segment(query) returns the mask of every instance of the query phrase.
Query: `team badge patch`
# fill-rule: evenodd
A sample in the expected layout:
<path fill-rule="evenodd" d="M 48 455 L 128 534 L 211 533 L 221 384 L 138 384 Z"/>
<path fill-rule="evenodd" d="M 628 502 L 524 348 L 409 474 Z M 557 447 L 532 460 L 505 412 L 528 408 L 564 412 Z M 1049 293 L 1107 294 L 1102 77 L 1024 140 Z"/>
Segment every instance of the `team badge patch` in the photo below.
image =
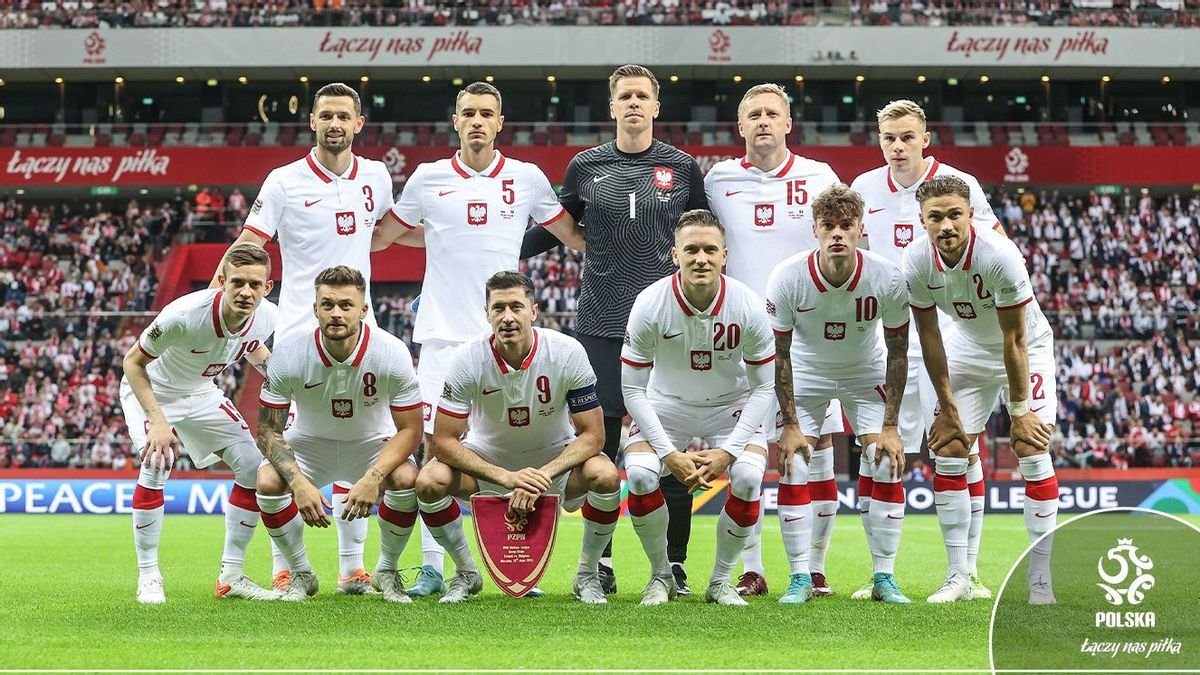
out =
<path fill-rule="evenodd" d="M 901 248 L 905 248 L 912 242 L 914 234 L 914 226 L 911 224 L 904 224 L 898 223 L 894 225 L 894 246 Z"/>
<path fill-rule="evenodd" d="M 488 217 L 487 204 L 483 202 L 472 202 L 467 205 L 467 223 L 474 226 L 481 226 L 487 224 Z"/>
<path fill-rule="evenodd" d="M 443 385 L 442 393 L 442 397 L 447 399 L 451 397 L 452 392 L 452 388 L 451 383 L 447 382 Z"/>
<path fill-rule="evenodd" d="M 653 183 L 656 188 L 662 190 L 670 190 L 674 187 L 673 168 L 657 166 L 654 169 Z"/>
<path fill-rule="evenodd" d="M 214 363 L 207 366 L 203 372 L 202 375 L 207 378 L 216 377 L 225 369 L 227 364 L 223 363 Z"/>
<path fill-rule="evenodd" d="M 162 336 L 163 330 L 159 324 L 156 323 L 151 326 L 148 336 L 151 341 L 155 341 L 159 340 Z"/>
<path fill-rule="evenodd" d="M 508 408 L 508 422 L 511 427 L 520 427 L 527 426 L 530 421 L 530 408 L 526 406 L 521 407 L 512 407 Z"/>
<path fill-rule="evenodd" d="M 826 340 L 836 341 L 844 339 L 846 334 L 846 326 L 845 322 L 825 322 L 824 335 Z"/>
<path fill-rule="evenodd" d="M 251 213 L 256 214 L 262 211 L 263 206 L 263 202 L 261 198 L 256 199 L 251 209 Z"/>
<path fill-rule="evenodd" d="M 691 350 L 690 361 L 691 369 L 695 371 L 706 371 L 711 370 L 712 364 L 712 352 L 705 350 Z"/>
<path fill-rule="evenodd" d="M 967 320 L 977 319 L 977 315 L 971 302 L 954 302 L 953 304 L 956 314 L 961 318 Z"/>
<path fill-rule="evenodd" d="M 774 223 L 775 217 L 773 204 L 761 204 L 754 207 L 754 224 L 758 227 L 771 227 Z"/>
<path fill-rule="evenodd" d="M 350 399 L 331 399 L 331 412 L 333 417 L 341 419 L 353 418 L 353 401 Z"/>
<path fill-rule="evenodd" d="M 335 221 L 337 234 L 344 236 L 353 235 L 356 231 L 355 213 L 351 211 L 346 212 L 337 212 L 335 215 Z"/>
<path fill-rule="evenodd" d="M 471 507 L 477 542 L 486 569 L 496 585 L 513 597 L 522 597 L 537 584 L 547 568 L 553 548 L 559 512 L 559 499 L 557 495 L 544 495 L 535 500 L 535 509 L 528 513 L 518 513 L 509 509 L 509 497 L 477 494 L 471 497 Z"/>

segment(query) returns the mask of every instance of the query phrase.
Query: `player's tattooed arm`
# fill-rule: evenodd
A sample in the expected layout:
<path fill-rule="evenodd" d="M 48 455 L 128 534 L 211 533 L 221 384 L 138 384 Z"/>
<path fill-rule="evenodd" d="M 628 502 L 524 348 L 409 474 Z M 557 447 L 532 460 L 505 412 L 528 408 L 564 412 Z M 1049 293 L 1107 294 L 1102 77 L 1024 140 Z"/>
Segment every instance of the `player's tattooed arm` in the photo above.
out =
<path fill-rule="evenodd" d="M 246 355 L 247 361 L 266 379 L 267 373 L 271 352 L 266 346 L 261 346 L 256 350 Z"/>
<path fill-rule="evenodd" d="M 776 331 L 775 336 L 776 349 L 775 370 L 775 392 L 784 425 L 798 425 L 798 420 L 795 405 L 793 369 L 791 359 L 792 332 L 783 333 Z"/>
<path fill-rule="evenodd" d="M 902 397 L 906 386 L 908 367 L 907 355 L 909 340 L 909 331 L 905 328 L 900 330 L 885 330 L 885 341 L 887 352 L 884 392 L 885 408 L 883 426 L 897 426 Z"/>
<path fill-rule="evenodd" d="M 272 465 L 284 481 L 290 485 L 297 477 L 302 475 L 293 450 L 283 437 L 283 431 L 288 415 L 288 408 L 276 408 L 260 405 L 256 433 L 256 441 L 261 453 Z"/>

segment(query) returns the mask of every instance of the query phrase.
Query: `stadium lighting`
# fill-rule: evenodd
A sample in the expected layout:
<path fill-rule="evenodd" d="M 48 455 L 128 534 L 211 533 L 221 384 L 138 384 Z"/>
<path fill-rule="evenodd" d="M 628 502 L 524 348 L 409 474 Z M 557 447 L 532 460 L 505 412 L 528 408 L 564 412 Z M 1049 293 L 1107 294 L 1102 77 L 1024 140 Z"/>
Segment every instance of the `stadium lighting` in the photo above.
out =
<path fill-rule="evenodd" d="M 1111 81 L 1111 77 L 1107 75 L 1105 75 L 1101 77 L 1101 81 L 1105 83 L 1107 83 Z"/>
<path fill-rule="evenodd" d="M 186 79 L 182 76 L 176 76 L 175 81 L 179 84 L 184 84 Z"/>
<path fill-rule="evenodd" d="M 926 76 L 922 75 L 920 75 L 916 78 L 918 83 L 922 83 L 926 82 Z"/>
<path fill-rule="evenodd" d="M 741 75 L 734 75 L 732 79 L 733 79 L 733 82 L 738 83 L 740 83 L 743 79 Z"/>
<path fill-rule="evenodd" d="M 360 82 L 365 83 L 369 82 L 369 77 L 366 75 L 364 75 L 360 77 Z"/>
<path fill-rule="evenodd" d="M 0 86 L 4 86 L 5 82 L 2 77 L 1 79 L 0 77 Z"/>
<path fill-rule="evenodd" d="M 431 81 L 432 79 L 430 75 L 425 75 L 421 77 L 421 81 L 427 83 Z"/>
<path fill-rule="evenodd" d="M 545 78 L 547 82 L 553 83 L 556 81 L 556 77 L 553 75 L 549 75 Z"/>
<path fill-rule="evenodd" d="M 804 82 L 804 76 L 802 75 L 798 75 L 794 78 L 797 83 L 800 83 Z"/>
<path fill-rule="evenodd" d="M 457 77 L 452 80 L 452 84 L 455 86 L 462 86 L 464 81 L 462 77 Z"/>
<path fill-rule="evenodd" d="M 957 86 L 958 82 L 957 78 L 948 78 L 946 81 L 948 86 Z"/>
<path fill-rule="evenodd" d="M 302 83 L 308 83 L 309 79 L 307 75 L 304 75 L 300 76 L 299 81 Z"/>
<path fill-rule="evenodd" d="M 854 78 L 856 82 L 862 82 L 866 79 L 864 75 L 858 75 Z"/>
<path fill-rule="evenodd" d="M 669 80 L 672 82 L 678 82 L 679 80 L 679 76 L 674 74 L 673 74 L 669 76 Z"/>
<path fill-rule="evenodd" d="M 115 77 L 114 82 L 116 84 L 123 84 L 125 80 L 122 76 L 119 76 Z"/>
<path fill-rule="evenodd" d="M 206 82 L 207 86 L 211 87 L 215 87 L 219 84 L 217 79 L 208 79 Z"/>
<path fill-rule="evenodd" d="M 64 79 L 60 76 L 55 78 L 54 81 L 56 84 L 60 84 L 60 85 L 64 83 Z"/>
<path fill-rule="evenodd" d="M 23 195 L 25 194 L 25 190 L 21 188 L 19 188 L 16 190 L 16 194 L 19 195 Z"/>
<path fill-rule="evenodd" d="M 1051 78 L 1047 75 L 1042 75 L 1040 79 L 1041 79 L 1041 82 L 1045 83 L 1049 83 Z"/>
<path fill-rule="evenodd" d="M 238 82 L 244 85 L 248 83 L 248 78 L 245 76 L 239 76 L 238 78 Z"/>
<path fill-rule="evenodd" d="M 1171 80 L 1169 76 L 1163 76 L 1161 82 L 1164 84 L 1169 84 Z"/>
<path fill-rule="evenodd" d="M 486 75 L 484 79 L 485 79 L 486 82 L 490 83 L 494 81 L 494 76 L 490 75 Z"/>
<path fill-rule="evenodd" d="M 988 83 L 990 80 L 989 76 L 985 75 L 981 75 L 979 79 L 980 83 Z"/>

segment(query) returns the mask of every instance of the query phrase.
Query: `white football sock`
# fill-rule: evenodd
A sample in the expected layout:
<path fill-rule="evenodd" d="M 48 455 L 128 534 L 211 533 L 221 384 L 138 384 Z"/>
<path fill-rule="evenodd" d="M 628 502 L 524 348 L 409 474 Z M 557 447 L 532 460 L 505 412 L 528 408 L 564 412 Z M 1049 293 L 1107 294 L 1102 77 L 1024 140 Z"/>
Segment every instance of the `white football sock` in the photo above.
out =
<path fill-rule="evenodd" d="M 809 469 L 801 454 L 797 453 L 793 458 L 788 476 L 781 476 L 779 485 L 777 513 L 785 549 L 792 574 L 808 574 L 810 570 L 809 560 L 813 523 L 813 511 L 808 484 Z"/>
<path fill-rule="evenodd" d="M 833 472 L 833 452 L 831 447 L 812 451 L 808 475 L 808 485 L 813 514 L 811 537 L 810 567 L 813 572 L 824 572 L 826 555 L 832 533 L 838 507 L 838 494 Z"/>
<path fill-rule="evenodd" d="M 620 511 L 620 491 L 610 493 L 588 492 L 580 513 L 585 521 L 578 571 L 582 573 L 596 573 L 601 555 L 611 539 L 617 523 Z"/>
<path fill-rule="evenodd" d="M 869 553 L 875 555 L 875 545 L 872 536 L 872 521 L 870 513 L 874 481 L 873 477 L 876 467 L 868 457 L 873 457 L 877 444 L 869 444 L 860 455 L 860 461 L 858 483 L 857 506 L 869 549 Z"/>
<path fill-rule="evenodd" d="M 967 469 L 968 459 L 964 457 L 937 457 L 935 467 L 934 487 L 935 491 L 935 506 L 947 551 L 949 572 L 968 575 L 967 562 L 967 544 L 970 522 L 970 503 L 965 473 Z"/>
<path fill-rule="evenodd" d="M 352 521 L 341 520 L 345 507 L 345 500 L 349 488 L 342 484 L 334 482 L 332 494 L 332 514 L 338 541 L 339 563 L 339 574 L 343 579 L 352 575 L 359 569 L 364 569 L 364 550 L 369 528 L 369 518 L 357 518 Z"/>
<path fill-rule="evenodd" d="M 143 466 L 133 495 L 132 514 L 133 534 L 139 577 L 160 575 L 158 560 L 158 549 L 161 536 L 164 511 L 164 501 L 163 490 L 168 472 L 157 472 Z"/>
<path fill-rule="evenodd" d="M 420 502 L 418 504 L 423 522 L 438 543 L 454 561 L 457 572 L 478 572 L 477 568 L 472 556 L 468 540 L 465 535 L 461 511 L 456 501 L 448 496 L 432 504 Z"/>
<path fill-rule="evenodd" d="M 652 575 L 665 576 L 671 573 L 667 555 L 666 537 L 669 515 L 662 492 L 659 488 L 659 475 L 661 463 L 657 456 L 651 453 L 630 453 L 624 459 L 629 490 L 628 503 L 631 521 L 650 563 Z"/>
<path fill-rule="evenodd" d="M 971 520 L 968 538 L 968 570 L 973 575 L 978 575 L 977 563 L 981 542 L 985 501 L 982 463 L 978 461 L 969 465 L 966 476 L 971 507 Z"/>
<path fill-rule="evenodd" d="M 760 506 L 759 518 L 751 530 L 746 540 L 741 556 L 743 562 L 744 572 L 753 572 L 765 577 L 765 570 L 762 555 L 762 534 L 766 508 L 760 494 L 758 502 Z"/>
<path fill-rule="evenodd" d="M 225 538 L 218 581 L 225 583 L 231 583 L 244 575 L 244 563 L 247 548 L 255 533 L 260 516 L 254 489 L 233 483 L 227 502 L 225 516 Z"/>
<path fill-rule="evenodd" d="M 760 504 L 758 498 L 766 468 L 766 457 L 745 451 L 728 469 L 730 483 L 727 501 L 718 518 L 716 560 L 710 582 L 728 582 L 733 568 L 755 524 L 759 520 Z"/>
<path fill-rule="evenodd" d="M 382 571 L 395 571 L 400 557 L 411 536 L 417 515 L 417 500 L 414 488 L 402 490 L 386 490 L 377 514 L 381 537 L 380 544 L 380 555 L 376 569 Z"/>
<path fill-rule="evenodd" d="M 873 479 L 872 496 L 868 515 L 873 539 L 872 548 L 873 572 L 880 573 L 894 574 L 895 561 L 901 538 L 905 507 L 905 491 L 902 483 L 897 479 L 892 477 L 892 459 L 886 455 L 879 458 L 876 464 Z"/>
<path fill-rule="evenodd" d="M 304 532 L 305 526 L 291 495 L 269 496 L 258 494 L 257 501 L 263 522 L 269 534 L 278 545 L 292 572 L 311 572 L 312 568 L 307 557 L 304 540 Z"/>
<path fill-rule="evenodd" d="M 445 552 L 430 531 L 422 524 L 420 528 L 421 533 L 422 551 L 422 565 L 432 567 L 439 573 L 443 573 Z"/>
<path fill-rule="evenodd" d="M 1050 456 L 1046 452 L 1028 457 L 1019 458 L 1019 467 L 1025 482 L 1025 499 L 1023 511 L 1027 532 L 1031 542 L 1036 541 L 1044 534 L 1052 531 L 1057 521 L 1059 487 Z M 1049 535 L 1034 546 L 1030 555 L 1029 572 L 1042 572 L 1049 573 L 1053 535 Z"/>

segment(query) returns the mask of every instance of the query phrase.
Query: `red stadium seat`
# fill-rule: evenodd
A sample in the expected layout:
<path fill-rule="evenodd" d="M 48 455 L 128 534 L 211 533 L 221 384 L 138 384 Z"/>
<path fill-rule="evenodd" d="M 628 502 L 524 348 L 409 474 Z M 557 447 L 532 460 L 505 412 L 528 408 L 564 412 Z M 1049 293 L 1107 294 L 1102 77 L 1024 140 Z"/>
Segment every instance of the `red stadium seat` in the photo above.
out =
<path fill-rule="evenodd" d="M 295 143 L 297 133 L 297 129 L 295 125 L 288 124 L 279 126 L 278 145 L 285 146 L 289 146 Z"/>

